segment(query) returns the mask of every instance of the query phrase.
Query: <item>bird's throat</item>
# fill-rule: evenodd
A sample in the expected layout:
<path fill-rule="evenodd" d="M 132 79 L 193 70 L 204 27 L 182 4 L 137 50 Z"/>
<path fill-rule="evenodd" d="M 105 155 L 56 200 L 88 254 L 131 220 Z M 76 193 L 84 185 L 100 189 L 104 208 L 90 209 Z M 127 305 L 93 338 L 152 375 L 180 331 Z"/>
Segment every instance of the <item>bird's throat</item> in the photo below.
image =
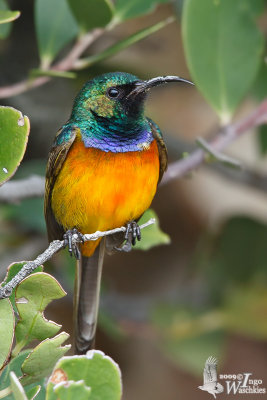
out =
<path fill-rule="evenodd" d="M 123 121 L 114 121 L 100 117 L 96 119 L 96 118 L 85 121 L 75 121 L 75 123 L 70 122 L 64 126 L 63 130 L 68 130 L 71 128 L 78 128 L 80 132 L 82 140 L 86 148 L 95 148 L 107 152 L 122 153 L 136 151 L 141 151 L 148 148 L 153 139 L 151 128 L 147 120 L 143 123 L 133 121 L 126 123 Z"/>

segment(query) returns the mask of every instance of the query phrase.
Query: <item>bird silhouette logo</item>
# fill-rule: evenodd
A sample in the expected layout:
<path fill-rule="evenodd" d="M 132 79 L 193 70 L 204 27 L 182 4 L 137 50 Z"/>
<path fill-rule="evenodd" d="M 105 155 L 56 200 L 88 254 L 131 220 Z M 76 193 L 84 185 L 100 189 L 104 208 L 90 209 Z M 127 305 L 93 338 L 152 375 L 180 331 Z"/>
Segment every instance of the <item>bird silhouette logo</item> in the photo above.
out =
<path fill-rule="evenodd" d="M 218 363 L 217 359 L 211 356 L 206 360 L 204 369 L 203 374 L 203 386 L 198 386 L 198 388 L 211 394 L 216 398 L 216 394 L 222 393 L 224 391 L 224 387 L 218 382 L 217 377 L 217 363 Z"/>

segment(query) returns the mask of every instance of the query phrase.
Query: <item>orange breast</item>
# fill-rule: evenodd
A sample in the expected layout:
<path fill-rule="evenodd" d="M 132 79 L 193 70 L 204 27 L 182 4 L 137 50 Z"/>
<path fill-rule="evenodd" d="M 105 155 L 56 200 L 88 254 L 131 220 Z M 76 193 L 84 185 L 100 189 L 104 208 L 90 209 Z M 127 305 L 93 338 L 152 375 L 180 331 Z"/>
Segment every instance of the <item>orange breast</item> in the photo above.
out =
<path fill-rule="evenodd" d="M 98 230 L 103 231 L 124 225 L 129 221 L 137 218 L 149 207 L 155 194 L 159 175 L 159 158 L 157 145 L 155 139 L 148 149 L 138 152 L 117 153 L 107 152 L 92 148 L 85 148 L 83 143 L 78 137 L 71 148 L 53 188 L 52 199 L 52 208 L 57 221 L 67 230 L 75 227 L 83 233 L 92 233 Z M 87 242 L 82 249 L 83 254 L 88 256 L 92 255 L 99 241 L 95 242 Z"/>

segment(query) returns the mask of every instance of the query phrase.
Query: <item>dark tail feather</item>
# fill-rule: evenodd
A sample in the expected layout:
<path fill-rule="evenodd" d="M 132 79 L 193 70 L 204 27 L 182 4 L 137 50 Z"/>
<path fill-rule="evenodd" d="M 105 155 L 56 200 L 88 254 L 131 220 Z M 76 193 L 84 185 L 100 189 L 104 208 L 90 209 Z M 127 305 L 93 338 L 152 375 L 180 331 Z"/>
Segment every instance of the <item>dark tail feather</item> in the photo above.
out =
<path fill-rule="evenodd" d="M 102 239 L 99 246 L 96 249 L 92 257 L 88 258 L 89 257 L 82 256 L 80 260 L 77 261 L 76 274 L 74 305 L 75 340 L 76 354 L 85 354 L 86 352 L 94 347 L 95 335 L 97 322 L 99 303 L 100 288 L 105 246 L 105 240 Z"/>

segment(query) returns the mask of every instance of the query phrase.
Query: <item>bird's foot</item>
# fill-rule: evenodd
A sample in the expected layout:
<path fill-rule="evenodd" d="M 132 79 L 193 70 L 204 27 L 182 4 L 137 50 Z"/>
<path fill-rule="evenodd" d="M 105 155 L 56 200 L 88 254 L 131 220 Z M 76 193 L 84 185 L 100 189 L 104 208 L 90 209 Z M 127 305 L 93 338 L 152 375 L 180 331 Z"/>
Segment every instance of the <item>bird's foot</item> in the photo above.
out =
<path fill-rule="evenodd" d="M 79 232 L 76 228 L 69 230 L 68 230 L 63 236 L 64 243 L 64 247 L 67 247 L 68 245 L 68 250 L 71 256 L 74 255 L 77 260 L 79 260 L 81 256 L 78 243 L 72 240 L 75 234 L 79 240 L 83 243 L 84 243 L 83 234 Z"/>
<path fill-rule="evenodd" d="M 139 226 L 136 221 L 129 221 L 131 222 L 127 223 L 125 235 L 125 240 L 126 242 L 120 247 L 119 248 L 117 247 L 115 248 L 119 251 L 130 252 L 133 246 L 136 244 L 136 240 L 140 241 L 141 239 L 141 230 Z"/>

